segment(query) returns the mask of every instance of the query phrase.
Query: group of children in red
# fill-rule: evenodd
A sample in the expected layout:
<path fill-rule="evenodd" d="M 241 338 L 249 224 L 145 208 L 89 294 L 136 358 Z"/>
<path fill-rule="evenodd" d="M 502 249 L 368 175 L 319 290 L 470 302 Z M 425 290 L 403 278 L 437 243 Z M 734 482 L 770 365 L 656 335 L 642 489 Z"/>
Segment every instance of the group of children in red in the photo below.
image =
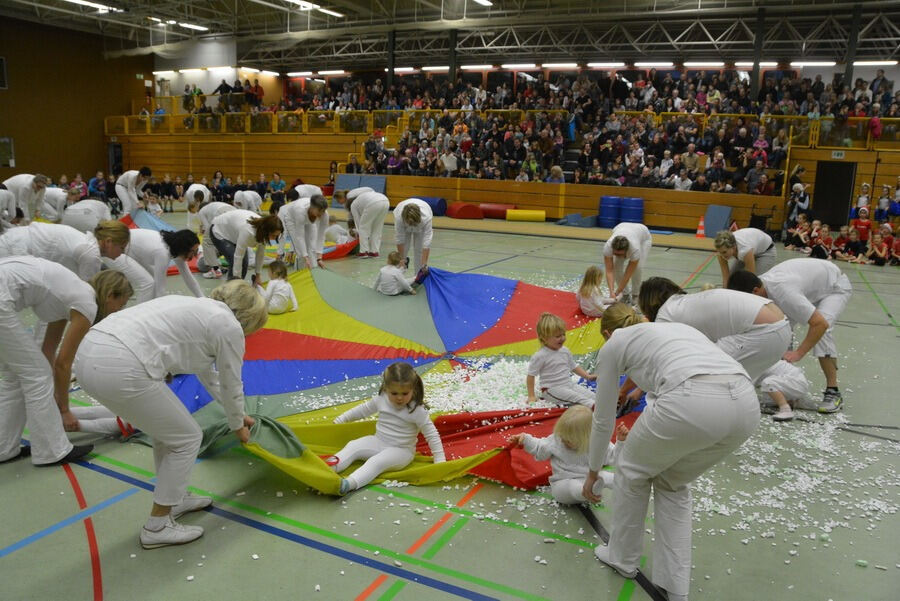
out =
<path fill-rule="evenodd" d="M 786 248 L 801 251 L 818 258 L 841 260 L 856 263 L 880 265 L 900 265 L 900 236 L 894 237 L 892 224 L 887 221 L 889 217 L 886 210 L 880 217 L 882 222 L 870 220 L 868 205 L 859 203 L 856 210 L 856 216 L 846 225 L 840 227 L 837 237 L 833 235 L 828 224 L 822 224 L 820 220 L 815 219 L 810 222 L 806 213 L 798 214 L 797 222 L 787 229 Z"/>

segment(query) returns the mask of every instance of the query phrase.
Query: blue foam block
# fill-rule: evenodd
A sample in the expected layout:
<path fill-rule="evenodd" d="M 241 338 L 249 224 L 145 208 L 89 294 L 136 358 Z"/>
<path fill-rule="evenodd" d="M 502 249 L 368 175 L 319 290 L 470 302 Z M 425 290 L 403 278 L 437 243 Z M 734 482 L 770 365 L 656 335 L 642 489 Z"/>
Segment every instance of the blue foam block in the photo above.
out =
<path fill-rule="evenodd" d="M 417 197 L 430 205 L 434 216 L 442 216 L 446 215 L 447 206 L 446 199 L 439 197 L 430 197 L 419 196 Z"/>
<path fill-rule="evenodd" d="M 705 236 L 708 238 L 715 238 L 719 231 L 728 229 L 731 223 L 732 207 L 719 205 L 708 205 L 704 218 Z"/>

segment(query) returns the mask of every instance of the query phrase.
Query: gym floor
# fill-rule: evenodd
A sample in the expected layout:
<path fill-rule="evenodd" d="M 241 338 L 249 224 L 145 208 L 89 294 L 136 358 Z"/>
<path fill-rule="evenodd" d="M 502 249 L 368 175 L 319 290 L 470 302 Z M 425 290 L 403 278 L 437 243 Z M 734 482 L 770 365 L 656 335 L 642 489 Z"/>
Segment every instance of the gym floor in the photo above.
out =
<path fill-rule="evenodd" d="M 206 534 L 194 544 L 143 551 L 137 538 L 150 506 L 154 474 L 151 450 L 143 445 L 99 438 L 89 462 L 38 470 L 25 460 L 0 466 L 0 503 L 4 508 L 0 533 L 0 575 L 3 600 L 204 600 L 297 598 L 330 600 L 549 599 L 562 601 L 583 599 L 638 600 L 661 598 L 643 581 L 627 581 L 595 560 L 591 551 L 613 519 L 605 505 L 583 508 L 555 506 L 546 491 L 526 492 L 469 477 L 445 486 L 413 487 L 370 486 L 343 499 L 316 494 L 234 444 L 198 461 L 191 477 L 192 491 L 214 497 L 213 510 L 186 515 L 182 521 L 203 526 Z M 693 600 L 762 599 L 897 601 L 900 559 L 897 549 L 900 419 L 895 384 L 900 332 L 900 280 L 897 268 L 841 265 L 855 292 L 836 329 L 845 409 L 835 416 L 802 412 L 798 421 L 776 424 L 763 415 L 758 431 L 740 450 L 700 478 L 694 485 Z M 574 290 L 586 268 L 599 260 L 600 243 L 590 240 L 438 229 L 429 262 L 436 267 L 508 277 L 543 286 Z M 663 275 L 696 291 L 704 282 L 720 283 L 719 269 L 710 251 L 673 248 L 694 245 L 693 236 L 657 236 L 644 276 Z M 255 399 L 257 403 L 290 405 L 297 413 L 355 393 L 334 385 L 300 394 Z M 352 258 L 328 261 L 329 270 L 370 286 L 383 261 Z M 814 358 L 801 361 L 815 396 L 823 389 L 823 377 Z M 650 573 L 651 512 L 646 535 L 646 574 Z M 382 257 L 393 242 L 392 226 L 385 226 Z M 169 278 L 170 292 L 186 292 L 179 277 Z M 547 227 L 540 232 L 563 235 L 572 228 Z M 779 248 L 780 260 L 802 256 Z M 220 282 L 199 279 L 206 290 Z M 183 225 L 183 215 L 174 214 L 169 221 Z"/>

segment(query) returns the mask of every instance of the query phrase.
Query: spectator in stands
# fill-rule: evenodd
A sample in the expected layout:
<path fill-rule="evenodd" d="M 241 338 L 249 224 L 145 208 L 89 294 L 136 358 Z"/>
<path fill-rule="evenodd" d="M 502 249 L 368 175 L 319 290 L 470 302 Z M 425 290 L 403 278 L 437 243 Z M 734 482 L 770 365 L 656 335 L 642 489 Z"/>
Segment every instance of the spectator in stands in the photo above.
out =
<path fill-rule="evenodd" d="M 277 214 L 278 210 L 284 203 L 284 192 L 286 184 L 281 178 L 279 172 L 273 172 L 272 180 L 268 184 L 268 192 L 271 196 L 272 204 L 270 209 L 270 213 Z"/>
<path fill-rule="evenodd" d="M 705 175 L 701 173 L 698 175 L 696 180 L 691 184 L 690 189 L 691 191 L 695 191 L 706 192 L 710 191 L 710 186 L 706 179 Z"/>
<path fill-rule="evenodd" d="M 88 187 L 88 192 L 89 196 L 96 198 L 105 202 L 107 201 L 106 190 L 106 181 L 102 171 L 97 171 L 94 177 L 89 180 Z"/>
<path fill-rule="evenodd" d="M 745 179 L 748 193 L 757 193 L 753 191 L 757 189 L 760 180 L 763 175 L 766 175 L 764 164 L 762 160 L 757 160 L 755 163 L 753 168 L 748 171 L 744 179 Z"/>
<path fill-rule="evenodd" d="M 690 142 L 687 146 L 687 151 L 682 156 L 682 162 L 690 177 L 696 177 L 700 166 L 700 156 L 696 153 L 694 144 Z"/>
<path fill-rule="evenodd" d="M 355 155 L 351 155 L 349 162 L 345 165 L 345 172 L 349 174 L 363 174 L 363 167 L 358 161 L 357 155 L 353 154 Z"/>

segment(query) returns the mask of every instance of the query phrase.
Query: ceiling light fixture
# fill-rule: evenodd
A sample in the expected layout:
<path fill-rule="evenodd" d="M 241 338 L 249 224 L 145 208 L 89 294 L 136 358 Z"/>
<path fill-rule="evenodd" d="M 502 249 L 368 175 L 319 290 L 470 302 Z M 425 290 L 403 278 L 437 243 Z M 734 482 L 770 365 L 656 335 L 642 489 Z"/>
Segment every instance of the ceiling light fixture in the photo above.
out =
<path fill-rule="evenodd" d="M 467 70 L 485 70 L 494 69 L 493 65 L 462 65 L 460 69 Z"/>
<path fill-rule="evenodd" d="M 254 73 L 259 73 L 259 70 L 254 68 L 248 67 L 240 67 L 240 70 L 247 72 Z"/>
<path fill-rule="evenodd" d="M 187 23 L 179 22 L 178 25 L 185 28 L 193 30 L 202 31 L 208 31 L 208 27 Z"/>
<path fill-rule="evenodd" d="M 673 67 L 673 63 L 664 61 L 649 61 L 647 62 L 636 62 L 633 64 L 637 67 Z"/>
<path fill-rule="evenodd" d="M 687 67 L 724 67 L 725 63 L 721 61 L 687 61 L 682 64 Z"/>
<path fill-rule="evenodd" d="M 101 4 L 84 0 L 64 0 L 67 2 L 96 9 L 102 12 L 124 12 L 120 9 Z"/>
<path fill-rule="evenodd" d="M 342 70 L 321 70 L 316 73 L 319 75 L 344 75 L 346 71 Z"/>
<path fill-rule="evenodd" d="M 543 63 L 540 67 L 547 69 L 573 69 L 578 67 L 578 63 Z"/>
<path fill-rule="evenodd" d="M 853 64 L 855 66 L 894 66 L 898 64 L 898 60 L 872 60 L 870 61 L 864 60 L 860 61 L 854 61 Z"/>
<path fill-rule="evenodd" d="M 591 63 L 587 63 L 588 68 L 620 68 L 625 66 L 625 62 L 593 62 Z"/>
<path fill-rule="evenodd" d="M 424 71 L 449 71 L 449 66 L 423 66 L 422 69 Z"/>
<path fill-rule="evenodd" d="M 338 18 L 343 18 L 345 15 L 341 13 L 331 10 L 319 7 L 317 10 L 322 13 Z"/>
<path fill-rule="evenodd" d="M 312 71 L 303 71 L 299 72 L 292 72 L 286 73 L 290 77 L 301 77 L 310 76 L 312 75 Z"/>
<path fill-rule="evenodd" d="M 492 1 L 490 0 L 474 0 L 474 2 L 483 6 L 492 6 Z"/>
<path fill-rule="evenodd" d="M 307 11 L 319 8 L 319 5 L 303 0 L 286 0 L 289 2 L 295 4 L 299 6 L 300 10 Z"/>
<path fill-rule="evenodd" d="M 515 70 L 532 69 L 536 68 L 536 64 L 532 63 L 522 63 L 520 64 L 502 64 L 501 67 L 505 69 Z"/>
<path fill-rule="evenodd" d="M 754 61 L 739 61 L 734 63 L 736 67 L 754 67 Z M 777 67 L 778 63 L 775 61 L 761 61 L 759 64 L 760 67 Z"/>
<path fill-rule="evenodd" d="M 180 69 L 179 72 L 183 74 L 188 73 L 192 73 L 201 72 L 205 69 L 199 68 L 189 68 L 187 69 Z"/>
<path fill-rule="evenodd" d="M 174 75 L 175 71 L 173 70 L 162 70 L 160 71 L 153 71 L 152 73 L 155 75 Z"/>
<path fill-rule="evenodd" d="M 793 67 L 831 67 L 836 65 L 836 61 L 817 61 L 814 60 L 810 61 L 793 61 L 789 64 Z"/>
<path fill-rule="evenodd" d="M 263 75 L 275 77 L 279 77 L 281 73 L 265 70 L 259 72 Z"/>

